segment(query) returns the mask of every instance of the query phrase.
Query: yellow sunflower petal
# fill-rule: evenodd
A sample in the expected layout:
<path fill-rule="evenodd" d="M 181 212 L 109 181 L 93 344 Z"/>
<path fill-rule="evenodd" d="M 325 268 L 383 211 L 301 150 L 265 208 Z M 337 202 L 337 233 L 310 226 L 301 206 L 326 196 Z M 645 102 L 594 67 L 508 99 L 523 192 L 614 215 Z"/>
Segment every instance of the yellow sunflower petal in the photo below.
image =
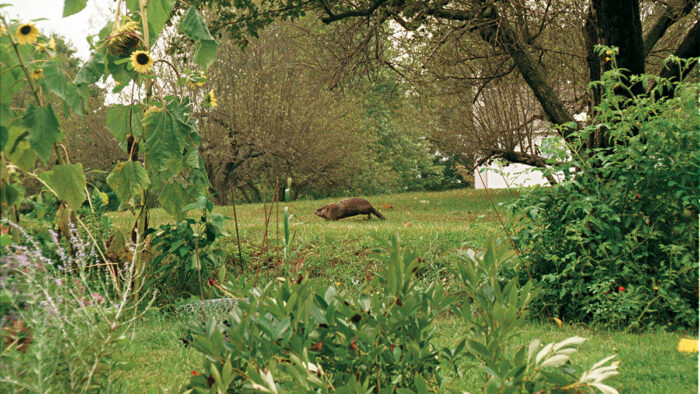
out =
<path fill-rule="evenodd" d="M 152 67 L 154 62 L 152 58 L 148 52 L 143 51 L 139 50 L 132 53 L 131 58 L 131 63 L 134 70 L 140 73 L 149 73 Z"/>
<path fill-rule="evenodd" d="M 39 36 L 39 32 L 35 25 L 30 23 L 26 23 L 19 26 L 15 34 L 15 38 L 19 44 L 32 44 L 36 42 Z"/>
<path fill-rule="evenodd" d="M 216 107 L 218 104 L 217 100 L 214 94 L 213 90 L 208 93 L 208 104 L 212 107 Z"/>

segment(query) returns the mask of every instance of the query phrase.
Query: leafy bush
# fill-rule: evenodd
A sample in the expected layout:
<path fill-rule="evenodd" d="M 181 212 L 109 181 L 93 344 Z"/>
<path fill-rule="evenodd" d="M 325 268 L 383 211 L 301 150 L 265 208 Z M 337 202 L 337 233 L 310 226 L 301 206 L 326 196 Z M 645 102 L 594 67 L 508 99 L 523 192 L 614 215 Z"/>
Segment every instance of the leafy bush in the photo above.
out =
<path fill-rule="evenodd" d="M 183 207 L 184 212 L 198 210 L 202 213 L 198 220 L 187 218 L 176 224 L 164 224 L 157 230 L 149 229 L 146 234 L 153 234 L 151 244 L 158 254 L 148 266 L 146 272 L 147 282 L 146 287 L 154 286 L 159 288 L 162 295 L 171 299 L 187 295 L 200 295 L 200 290 L 205 282 L 219 269 L 223 269 L 222 260 L 223 251 L 215 245 L 215 241 L 222 235 L 226 235 L 223 229 L 225 216 L 217 214 L 212 214 L 213 203 L 201 195 L 196 202 Z"/>
<path fill-rule="evenodd" d="M 670 86 L 669 82 L 659 79 L 653 93 L 629 100 L 613 94 L 613 90 L 625 85 L 617 69 L 606 73 L 600 85 L 605 92 L 596 121 L 575 136 L 581 144 L 598 130 L 608 130 L 611 140 L 611 148 L 588 151 L 586 156 L 578 155 L 579 147 L 571 146 L 572 162 L 553 168 L 568 175 L 566 180 L 551 188 L 538 188 L 524 195 L 516 206 L 516 212 L 523 214 L 517 241 L 527 256 L 530 272 L 542 291 L 535 301 L 536 309 L 570 320 L 592 322 L 603 325 L 634 328 L 657 325 L 698 327 L 698 214 L 700 206 L 698 144 L 700 140 L 700 120 L 697 104 L 698 84 L 684 84 L 678 88 L 675 99 L 654 100 L 655 92 Z M 572 175 L 570 168 L 580 169 Z M 645 83 L 650 77 L 642 76 Z"/>
<path fill-rule="evenodd" d="M 76 230 L 73 226 L 70 250 L 64 250 L 54 232 L 52 248 L 40 245 L 20 227 L 8 222 L 2 222 L 22 234 L 22 241 L 0 248 L 0 305 L 3 349 L 0 355 L 0 391 L 5 392 L 82 392 L 93 391 L 98 388 L 119 390 L 114 372 L 120 365 L 113 357 L 119 347 L 126 343 L 133 331 L 133 323 L 150 304 L 145 299 L 146 294 L 137 295 L 141 289 L 132 283 L 133 271 L 127 266 L 120 284 L 113 283 L 113 278 L 98 263 L 92 246 L 78 238 Z"/>
<path fill-rule="evenodd" d="M 441 349 L 432 344 L 434 329 L 432 323 L 455 299 L 446 295 L 438 281 L 425 286 L 416 281 L 414 273 L 420 264 L 415 254 L 401 251 L 395 236 L 389 262 L 378 278 L 377 293 L 348 297 L 331 286 L 316 290 L 313 282 L 301 277 L 294 282 L 281 278 L 261 288 L 248 288 L 226 321 L 220 323 L 211 318 L 204 329 L 194 327 L 193 346 L 205 355 L 203 369 L 193 372 L 188 392 L 326 392 L 331 390 L 343 393 L 440 392 L 455 390 L 443 381 L 441 368 L 448 364 L 459 370 L 456 362 L 465 357 L 472 359 L 480 370 L 493 376 L 485 388 L 487 392 L 513 392 L 564 389 L 580 390 L 595 387 L 609 393 L 617 392 L 602 382 L 616 373 L 617 364 L 605 365 L 611 358 L 601 361 L 577 380 L 570 369 L 564 367 L 582 338 L 573 338 L 543 347 L 535 340 L 528 348 L 522 347 L 510 358 L 511 338 L 516 335 L 531 296 L 530 285 L 518 290 L 515 279 L 501 285 L 497 274 L 503 264 L 511 264 L 510 255 L 491 246 L 485 254 L 464 260 L 457 274 L 465 288 L 464 308 L 454 307 L 455 312 L 464 318 L 468 334 L 456 347 Z"/>

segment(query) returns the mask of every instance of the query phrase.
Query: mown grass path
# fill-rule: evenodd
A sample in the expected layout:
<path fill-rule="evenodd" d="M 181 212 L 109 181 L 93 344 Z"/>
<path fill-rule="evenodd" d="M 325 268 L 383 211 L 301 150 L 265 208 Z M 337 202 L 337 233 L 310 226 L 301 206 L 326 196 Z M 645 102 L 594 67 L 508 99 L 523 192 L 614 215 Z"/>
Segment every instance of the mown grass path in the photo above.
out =
<path fill-rule="evenodd" d="M 295 245 L 305 245 L 292 262 L 277 261 L 276 240 L 277 236 L 275 215 L 271 218 L 268 235 L 271 246 L 261 260 L 259 254 L 264 227 L 262 203 L 238 205 L 238 216 L 245 263 L 238 260 L 232 220 L 227 222 L 227 229 L 232 237 L 222 242 L 228 257 L 229 278 L 241 278 L 253 275 L 260 259 L 260 280 L 265 281 L 280 275 L 295 275 L 302 270 L 318 280 L 333 283 L 349 292 L 366 292 L 375 273 L 384 260 L 384 242 L 395 232 L 399 233 L 404 246 L 418 251 L 424 263 L 419 275 L 423 280 L 448 280 L 447 272 L 454 262 L 454 253 L 461 248 L 480 248 L 489 237 L 504 237 L 503 232 L 484 193 L 473 189 L 443 192 L 411 193 L 366 197 L 388 220 L 381 221 L 360 216 L 330 223 L 312 214 L 316 208 L 339 199 L 294 202 L 280 205 L 280 240 L 282 236 L 282 207 L 287 205 L 295 216 L 291 229 L 296 233 Z M 589 339 L 573 358 L 574 364 L 580 371 L 606 356 L 617 353 L 622 374 L 611 382 L 622 392 L 647 393 L 698 393 L 698 355 L 681 353 L 675 349 L 682 334 L 662 332 L 631 333 L 595 330 L 581 325 L 565 325 L 560 328 L 549 320 L 529 322 L 518 341 L 527 342 L 537 337 L 548 343 L 576 335 Z M 139 324 L 134 339 L 120 356 L 133 364 L 125 376 L 129 391 L 155 390 L 161 388 L 174 392 L 188 380 L 192 370 L 201 368 L 201 355 L 190 348 L 184 348 L 178 338 L 184 331 L 182 323 L 171 316 L 154 312 Z M 486 378 L 483 372 L 463 364 L 461 377 L 449 372 L 446 377 L 458 386 L 472 392 L 479 392 Z M 459 321 L 448 315 L 436 322 L 436 346 L 451 346 L 461 329 Z M 501 205 L 514 199 L 517 193 L 503 190 L 491 192 L 502 215 L 507 211 Z M 156 226 L 167 221 L 168 217 L 159 210 L 153 210 L 151 223 Z M 127 228 L 130 219 L 125 213 L 113 216 L 116 226 Z M 232 207 L 216 207 L 215 212 L 233 217 Z"/>

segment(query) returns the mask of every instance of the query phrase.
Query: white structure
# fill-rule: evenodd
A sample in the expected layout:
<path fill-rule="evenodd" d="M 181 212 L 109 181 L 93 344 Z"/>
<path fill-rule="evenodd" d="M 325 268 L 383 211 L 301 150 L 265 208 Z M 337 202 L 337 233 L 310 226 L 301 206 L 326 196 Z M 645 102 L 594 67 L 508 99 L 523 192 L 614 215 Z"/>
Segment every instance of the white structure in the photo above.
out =
<path fill-rule="evenodd" d="M 483 189 L 487 187 L 490 189 L 496 189 L 514 187 L 522 187 L 538 185 L 549 185 L 548 181 L 536 167 L 529 166 L 517 163 L 513 163 L 506 166 L 500 166 L 496 164 L 489 166 L 480 167 L 474 170 L 474 183 L 476 189 Z"/>

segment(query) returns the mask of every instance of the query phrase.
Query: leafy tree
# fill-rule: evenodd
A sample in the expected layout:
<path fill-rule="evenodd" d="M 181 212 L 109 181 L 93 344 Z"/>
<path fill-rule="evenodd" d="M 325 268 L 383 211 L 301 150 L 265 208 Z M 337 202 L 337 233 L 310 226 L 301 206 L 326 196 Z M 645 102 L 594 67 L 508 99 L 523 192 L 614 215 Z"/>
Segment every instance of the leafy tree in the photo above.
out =
<path fill-rule="evenodd" d="M 600 99 L 600 91 L 585 91 L 586 83 L 599 79 L 602 71 L 613 67 L 608 56 L 600 56 L 593 48 L 599 44 L 618 48 L 618 66 L 625 70 L 627 77 L 644 73 L 648 67 L 679 82 L 690 72 L 679 73 L 678 68 L 658 61 L 661 54 L 670 52 L 683 59 L 698 56 L 700 35 L 697 20 L 689 16 L 698 3 L 693 0 L 683 0 L 662 3 L 631 0 L 596 0 L 584 3 L 565 0 L 539 2 L 511 1 L 507 2 L 478 0 L 455 2 L 372 0 L 359 2 L 314 0 L 310 1 L 244 1 L 212 0 L 201 3 L 216 7 L 219 13 L 213 24 L 215 30 L 228 32 L 241 40 L 247 34 L 255 35 L 277 18 L 297 18 L 309 12 L 319 15 L 324 23 L 351 23 L 355 19 L 364 19 L 361 36 L 364 49 L 372 49 L 376 63 L 393 65 L 394 59 L 386 59 L 383 48 L 393 45 L 394 39 L 386 40 L 400 25 L 399 33 L 415 44 L 413 51 L 428 60 L 445 47 L 470 45 L 474 51 L 454 50 L 459 57 L 455 65 L 467 69 L 462 77 L 487 83 L 516 72 L 541 108 L 541 115 L 531 121 L 544 120 L 556 125 L 568 125 L 558 130 L 564 138 L 571 138 L 571 132 L 583 126 L 585 122 L 576 122 L 573 115 L 588 107 L 590 116 Z M 485 150 L 479 158 L 484 161 L 495 155 L 514 161 L 543 166 L 545 161 L 536 151 L 511 154 L 497 150 Z M 605 147 L 609 144 L 608 131 L 601 129 L 582 149 Z M 582 67 L 588 70 L 588 77 L 557 78 L 568 62 L 572 62 L 570 77 L 580 73 Z M 618 89 L 617 95 L 643 94 L 648 87 L 636 84 L 629 93 Z M 663 94 L 671 97 L 674 90 L 670 89 Z M 671 44 L 664 36 L 676 37 Z M 480 61 L 472 65 L 469 60 L 475 58 Z M 453 37 L 467 37 L 461 41 Z"/>

